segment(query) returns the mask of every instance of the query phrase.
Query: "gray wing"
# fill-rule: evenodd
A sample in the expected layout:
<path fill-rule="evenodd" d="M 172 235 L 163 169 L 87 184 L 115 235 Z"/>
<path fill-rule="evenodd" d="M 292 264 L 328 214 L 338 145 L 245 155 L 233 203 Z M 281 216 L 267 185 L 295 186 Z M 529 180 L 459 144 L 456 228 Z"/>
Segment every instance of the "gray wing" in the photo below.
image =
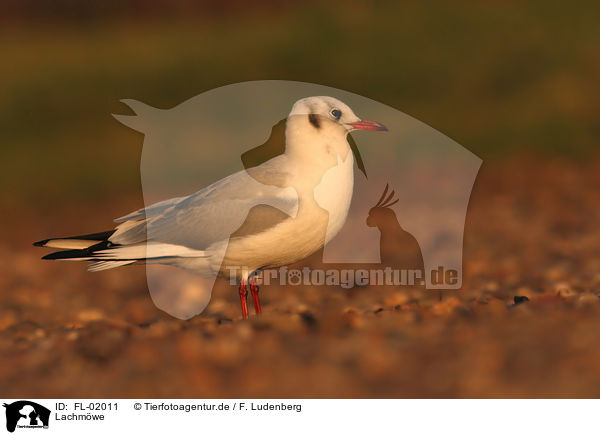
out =
<path fill-rule="evenodd" d="M 157 203 L 118 219 L 122 224 L 111 238 L 111 242 L 122 244 L 140 243 L 148 240 L 185 246 L 194 249 L 202 250 L 214 243 L 226 240 L 232 235 L 237 236 L 260 232 L 296 215 L 298 207 L 298 199 L 296 189 L 286 185 L 290 175 L 283 169 L 285 160 L 280 156 L 252 169 L 241 171 L 223 179 L 187 197 L 175 198 Z"/>
<path fill-rule="evenodd" d="M 117 223 L 121 223 L 133 220 L 133 221 L 145 219 L 149 218 L 154 217 L 163 213 L 174 206 L 178 203 L 187 198 L 188 197 L 179 197 L 175 198 L 171 198 L 154 204 L 145 208 L 143 208 L 114 220 Z"/>

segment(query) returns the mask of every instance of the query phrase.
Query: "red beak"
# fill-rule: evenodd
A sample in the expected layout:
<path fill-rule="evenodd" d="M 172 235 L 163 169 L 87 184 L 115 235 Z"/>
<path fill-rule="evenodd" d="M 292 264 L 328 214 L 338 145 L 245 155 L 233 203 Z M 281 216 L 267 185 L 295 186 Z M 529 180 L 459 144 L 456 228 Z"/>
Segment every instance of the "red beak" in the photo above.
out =
<path fill-rule="evenodd" d="M 361 120 L 353 123 L 347 123 L 355 129 L 369 130 L 378 131 L 388 131 L 388 129 L 382 124 L 375 121 L 365 120 Z"/>

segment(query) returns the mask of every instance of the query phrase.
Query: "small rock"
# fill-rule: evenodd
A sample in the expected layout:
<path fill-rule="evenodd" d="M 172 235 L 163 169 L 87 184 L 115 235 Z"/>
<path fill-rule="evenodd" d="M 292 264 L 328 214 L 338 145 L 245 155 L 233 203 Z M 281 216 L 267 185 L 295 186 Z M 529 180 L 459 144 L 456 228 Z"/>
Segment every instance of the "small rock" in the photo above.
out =
<path fill-rule="evenodd" d="M 19 341 L 28 342 L 36 340 L 44 337 L 45 333 L 37 323 L 30 321 L 24 321 L 13 325 L 5 330 L 4 333 L 15 341 Z"/>
<path fill-rule="evenodd" d="M 491 298 L 489 294 L 490 293 L 483 293 L 477 298 L 477 302 L 483 304 L 487 304 L 490 302 Z"/>
<path fill-rule="evenodd" d="M 0 330 L 3 330 L 14 325 L 18 322 L 19 316 L 17 312 L 17 311 L 9 309 L 8 309 L 3 312 L 3 314 L 0 318 Z"/>
<path fill-rule="evenodd" d="M 543 292 L 538 289 L 534 289 L 530 287 L 526 286 L 520 286 L 514 290 L 512 294 L 515 295 L 515 294 L 519 296 L 525 296 L 530 299 L 532 299 L 539 296 L 539 294 Z"/>
<path fill-rule="evenodd" d="M 206 344 L 210 344 L 206 347 L 206 351 L 204 354 L 207 360 L 221 369 L 226 368 L 230 368 L 239 366 L 241 357 L 243 352 L 243 346 L 244 340 L 235 339 L 231 339 L 222 341 L 216 340 Z"/>
<path fill-rule="evenodd" d="M 597 304 L 600 300 L 598 296 L 593 293 L 589 292 L 585 292 L 578 296 L 576 303 L 576 306 L 580 308 L 591 306 Z"/>
<path fill-rule="evenodd" d="M 514 296 L 513 300 L 515 305 L 529 301 L 529 298 L 526 296 Z"/>
<path fill-rule="evenodd" d="M 418 303 L 416 302 L 412 302 L 405 304 L 401 305 L 398 309 L 402 311 L 417 311 L 419 308 L 420 307 Z"/>
<path fill-rule="evenodd" d="M 397 292 L 384 299 L 384 304 L 387 306 L 396 306 L 405 304 L 409 300 L 409 296 L 404 292 Z"/>
<path fill-rule="evenodd" d="M 317 323 L 318 323 L 314 315 L 308 311 L 306 311 L 302 313 L 301 312 L 300 317 L 305 325 L 309 330 L 315 330 L 317 327 Z"/>
<path fill-rule="evenodd" d="M 101 361 L 106 361 L 113 358 L 119 354 L 124 344 L 127 337 L 127 332 L 126 330 L 104 322 L 93 322 L 87 327 L 79 330 L 79 335 L 76 340 L 79 353 L 86 358 Z"/>
<path fill-rule="evenodd" d="M 77 316 L 79 321 L 84 322 L 91 322 L 101 320 L 104 316 L 103 312 L 101 310 L 95 309 L 85 309 L 87 310 L 80 311 Z"/>
<path fill-rule="evenodd" d="M 271 328 L 270 322 L 259 319 L 252 319 L 255 320 L 252 324 L 249 322 L 241 322 L 236 325 L 235 332 L 241 340 L 249 340 L 253 335 L 255 330 L 267 330 Z"/>
<path fill-rule="evenodd" d="M 451 297 L 446 300 L 437 303 L 433 306 L 432 310 L 434 314 L 439 315 L 448 315 L 453 312 L 455 308 L 462 305 L 460 301 L 455 297 Z"/>
<path fill-rule="evenodd" d="M 577 293 L 568 283 L 564 282 L 559 282 L 561 283 L 557 283 L 554 287 L 554 293 L 558 296 L 565 298 L 573 298 L 578 295 L 577 294 Z"/>
<path fill-rule="evenodd" d="M 342 316 L 342 320 L 345 325 L 351 328 L 360 328 L 363 324 L 361 317 L 357 314 L 356 310 L 352 308 L 346 308 Z"/>
<path fill-rule="evenodd" d="M 144 328 L 146 333 L 151 337 L 158 338 L 164 337 L 168 335 L 172 330 L 172 326 L 166 322 L 163 321 L 159 322 L 151 323 L 148 328 Z"/>
<path fill-rule="evenodd" d="M 295 312 L 299 313 L 303 313 L 309 311 L 309 307 L 307 305 L 303 304 L 298 304 L 295 308 Z"/>
<path fill-rule="evenodd" d="M 493 292 L 497 291 L 500 288 L 499 283 L 498 283 L 494 281 L 489 281 L 485 286 L 485 290 L 487 290 Z"/>

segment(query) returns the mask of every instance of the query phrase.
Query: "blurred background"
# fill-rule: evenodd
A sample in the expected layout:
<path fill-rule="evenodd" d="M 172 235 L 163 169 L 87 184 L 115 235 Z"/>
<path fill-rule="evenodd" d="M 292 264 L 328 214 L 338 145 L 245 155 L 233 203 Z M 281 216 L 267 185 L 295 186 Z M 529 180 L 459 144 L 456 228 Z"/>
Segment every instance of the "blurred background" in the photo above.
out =
<path fill-rule="evenodd" d="M 250 396 L 368 397 L 595 396 L 600 389 L 600 374 L 592 364 L 597 358 L 600 236 L 596 227 L 600 213 L 597 151 L 600 135 L 600 3 L 592 1 L 319 2 L 265 1 L 33 1 L 4 0 L 0 5 L 0 191 L 3 234 L 0 243 L 0 351 L 14 369 L 0 372 L 0 390 L 14 396 Z M 142 270 L 88 275 L 80 265 L 46 264 L 30 243 L 45 237 L 105 229 L 114 218 L 142 205 L 138 163 L 144 137 L 114 121 L 110 113 L 129 113 L 118 100 L 129 97 L 159 108 L 170 108 L 204 91 L 236 82 L 268 79 L 295 80 L 340 88 L 388 104 L 432 126 L 483 158 L 484 164 L 474 190 L 465 235 L 465 288 L 443 301 L 409 293 L 345 292 L 270 295 L 272 318 L 238 323 L 234 297 L 216 304 L 205 318 L 183 323 L 161 316 L 149 299 Z M 294 368 L 305 377 L 298 383 L 281 374 L 264 372 L 268 364 Z M 45 371 L 55 376 L 28 385 L 25 376 Z M 513 307 L 514 295 L 527 295 L 532 302 Z M 254 368 L 254 378 L 245 377 L 241 364 Z M 84 373 L 94 373 L 94 378 L 76 382 Z"/>
<path fill-rule="evenodd" d="M 599 4 L 592 1 L 567 6 L 561 1 L 475 2 L 354 2 L 350 5 L 331 2 L 224 1 L 220 2 L 83 2 L 65 1 L 3 1 L 1 7 L 0 41 L 4 67 L 0 71 L 0 137 L 4 166 L 0 185 L 4 194 L 19 192 L 55 200 L 58 190 L 72 195 L 111 194 L 138 183 L 137 168 L 142 137 L 119 125 L 109 114 L 126 112 L 118 100 L 131 97 L 159 108 L 170 108 L 208 89 L 242 81 L 276 79 L 312 82 L 350 91 L 386 103 L 436 128 L 486 160 L 523 153 L 551 156 L 587 157 L 595 150 L 600 132 L 600 58 Z"/>

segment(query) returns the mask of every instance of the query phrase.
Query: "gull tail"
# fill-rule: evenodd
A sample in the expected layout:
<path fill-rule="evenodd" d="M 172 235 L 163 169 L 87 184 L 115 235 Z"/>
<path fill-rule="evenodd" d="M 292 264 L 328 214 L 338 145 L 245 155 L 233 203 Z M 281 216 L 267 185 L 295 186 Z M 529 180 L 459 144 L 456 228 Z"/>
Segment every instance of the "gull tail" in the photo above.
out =
<path fill-rule="evenodd" d="M 133 263 L 138 259 L 124 259 L 122 260 L 112 259 L 96 261 L 95 257 L 99 251 L 110 249 L 114 246 L 108 239 L 114 234 L 116 230 L 102 232 L 70 237 L 48 239 L 36 242 L 32 245 L 36 246 L 63 249 L 63 250 L 46 255 L 41 259 L 50 260 L 89 261 L 94 261 L 88 268 L 89 271 L 98 271 L 105 270 Z"/>
<path fill-rule="evenodd" d="M 35 246 L 57 248 L 62 250 L 46 255 L 41 259 L 50 260 L 77 261 L 88 261 L 93 262 L 87 269 L 92 272 L 105 270 L 138 262 L 162 262 L 166 260 L 180 258 L 206 258 L 205 252 L 178 245 L 145 241 L 138 243 L 124 245 L 110 241 L 111 236 L 115 233 L 115 230 L 72 237 L 49 239 L 33 243 Z"/>

